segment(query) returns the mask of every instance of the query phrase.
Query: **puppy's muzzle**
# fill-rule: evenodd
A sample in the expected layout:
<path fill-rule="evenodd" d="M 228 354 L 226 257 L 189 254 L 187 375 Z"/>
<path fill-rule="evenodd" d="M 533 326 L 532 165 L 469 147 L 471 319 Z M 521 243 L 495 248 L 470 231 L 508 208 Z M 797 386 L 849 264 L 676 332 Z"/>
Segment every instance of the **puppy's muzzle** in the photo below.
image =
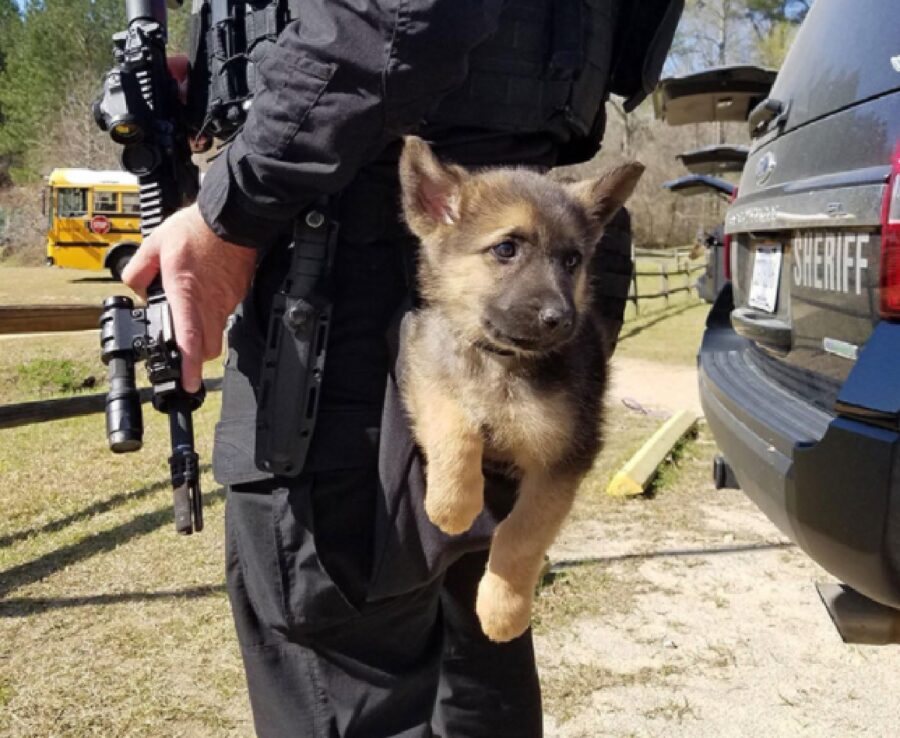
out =
<path fill-rule="evenodd" d="M 574 307 L 562 301 L 538 302 L 518 306 L 505 310 L 492 310 L 484 321 L 484 326 L 487 337 L 491 342 L 525 352 L 543 352 L 551 350 L 570 339 L 575 331 L 576 315 Z"/>

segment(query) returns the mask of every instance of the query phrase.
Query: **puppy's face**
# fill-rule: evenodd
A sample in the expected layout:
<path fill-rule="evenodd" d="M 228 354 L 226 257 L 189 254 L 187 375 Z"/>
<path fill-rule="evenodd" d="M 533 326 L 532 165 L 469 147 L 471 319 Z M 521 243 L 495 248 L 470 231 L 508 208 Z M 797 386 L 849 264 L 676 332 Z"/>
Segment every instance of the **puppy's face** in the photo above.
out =
<path fill-rule="evenodd" d="M 400 161 L 404 211 L 410 228 L 422 241 L 420 278 L 423 296 L 430 306 L 441 311 L 468 342 L 522 354 L 538 354 L 552 351 L 573 337 L 590 303 L 590 292 L 586 268 L 605 223 L 612 217 L 632 191 L 644 167 L 638 164 L 625 165 L 601 178 L 565 186 L 531 171 L 507 169 L 470 173 L 458 167 L 440 164 L 423 140 L 409 136 Z"/>

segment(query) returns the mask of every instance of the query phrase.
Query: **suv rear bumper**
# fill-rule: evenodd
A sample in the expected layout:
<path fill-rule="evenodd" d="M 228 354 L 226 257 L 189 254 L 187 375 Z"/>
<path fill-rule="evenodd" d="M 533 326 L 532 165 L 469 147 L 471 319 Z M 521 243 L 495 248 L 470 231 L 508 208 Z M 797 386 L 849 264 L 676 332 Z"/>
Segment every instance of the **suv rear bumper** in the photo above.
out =
<path fill-rule="evenodd" d="M 868 597 L 900 609 L 900 436 L 898 432 L 826 413 L 767 378 L 753 359 L 753 343 L 737 334 L 730 325 L 731 287 L 724 289 L 710 315 L 699 356 L 700 395 L 704 413 L 719 446 L 734 471 L 742 489 L 779 528 L 825 569 Z M 857 363 L 867 361 L 864 350 Z"/>

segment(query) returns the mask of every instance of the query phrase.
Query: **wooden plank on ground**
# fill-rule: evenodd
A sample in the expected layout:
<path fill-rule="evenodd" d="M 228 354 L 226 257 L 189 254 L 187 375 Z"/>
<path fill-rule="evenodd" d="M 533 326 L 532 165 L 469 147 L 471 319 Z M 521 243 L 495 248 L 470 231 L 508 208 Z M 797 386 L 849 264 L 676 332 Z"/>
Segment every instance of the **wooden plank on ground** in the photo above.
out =
<path fill-rule="evenodd" d="M 40 333 L 47 332 L 67 332 L 98 328 L 102 307 L 98 305 L 0 305 L 0 334 Z"/>
<path fill-rule="evenodd" d="M 611 480 L 606 491 L 611 496 L 631 496 L 643 494 L 656 472 L 678 441 L 694 428 L 698 419 L 693 411 L 683 410 L 668 419 L 643 445 Z"/>

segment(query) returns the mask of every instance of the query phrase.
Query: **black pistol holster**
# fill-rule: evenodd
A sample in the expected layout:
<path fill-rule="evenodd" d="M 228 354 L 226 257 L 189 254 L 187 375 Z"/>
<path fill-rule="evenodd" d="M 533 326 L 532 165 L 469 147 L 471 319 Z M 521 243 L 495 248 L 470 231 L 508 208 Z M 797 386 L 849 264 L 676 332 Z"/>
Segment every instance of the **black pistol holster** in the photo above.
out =
<path fill-rule="evenodd" d="M 310 209 L 295 222 L 292 241 L 272 246 L 261 259 L 254 287 L 228 323 L 228 354 L 224 371 L 221 419 L 216 427 L 212 464 L 215 480 L 224 485 L 248 484 L 280 476 L 296 476 L 305 470 L 320 400 L 332 311 L 331 268 L 336 249 L 338 224 L 331 216 L 333 205 L 322 202 Z"/>
<path fill-rule="evenodd" d="M 337 225 L 330 217 L 328 207 L 313 207 L 295 225 L 289 269 L 279 290 L 273 298 L 259 383 L 256 434 L 256 465 L 260 470 L 282 476 L 295 476 L 303 470 L 315 424 L 322 383 L 332 307 L 328 279 L 336 242 Z"/>

